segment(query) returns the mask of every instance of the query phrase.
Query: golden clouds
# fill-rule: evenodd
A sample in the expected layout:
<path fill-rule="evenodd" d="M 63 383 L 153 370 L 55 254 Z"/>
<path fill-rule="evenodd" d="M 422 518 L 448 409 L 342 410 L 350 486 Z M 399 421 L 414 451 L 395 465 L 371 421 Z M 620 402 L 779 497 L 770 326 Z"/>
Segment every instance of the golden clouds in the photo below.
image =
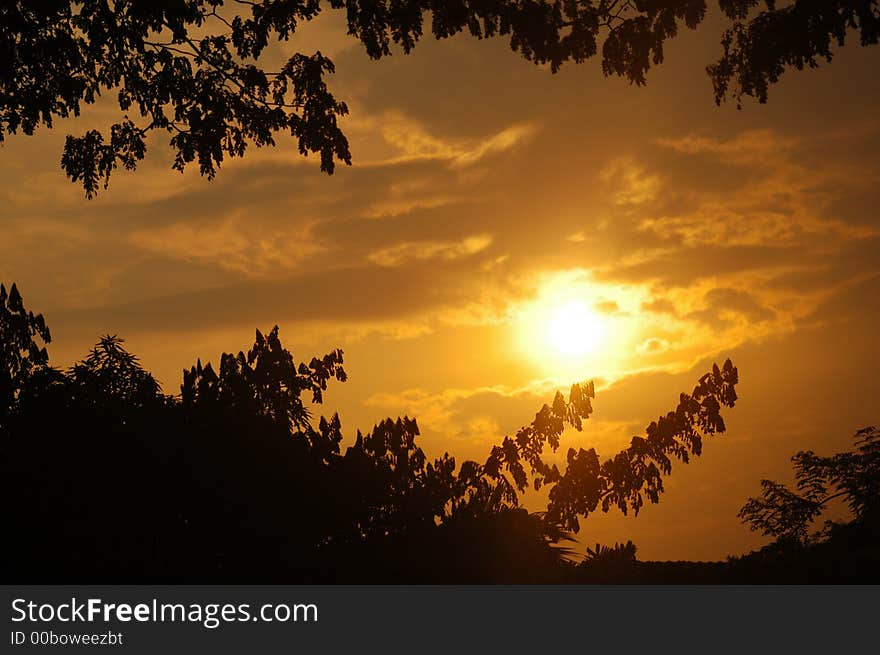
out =
<path fill-rule="evenodd" d="M 658 149 L 645 151 L 641 157 L 614 158 L 597 176 L 604 187 L 605 206 L 616 208 L 605 222 L 632 245 L 621 259 L 607 260 L 592 270 L 597 283 L 610 286 L 625 284 L 645 290 L 634 330 L 640 340 L 633 350 L 632 368 L 684 369 L 702 359 L 752 343 L 783 337 L 802 327 L 833 296 L 876 266 L 861 253 L 880 236 L 878 221 L 851 221 L 839 212 L 840 198 L 858 197 L 878 174 L 876 165 L 857 175 L 845 154 L 857 138 L 878 137 L 877 129 L 821 133 L 810 139 L 792 137 L 776 130 L 749 130 L 727 138 L 689 135 L 655 140 Z M 852 262 L 862 260 L 863 272 L 852 271 Z"/>
<path fill-rule="evenodd" d="M 488 156 L 508 152 L 532 139 L 538 133 L 538 126 L 532 122 L 514 123 L 485 136 L 465 138 L 437 134 L 420 121 L 397 110 L 389 110 L 377 115 L 349 119 L 351 137 L 359 154 L 361 166 L 384 166 L 423 161 L 431 161 L 455 168 L 462 168 L 476 164 Z"/>
<path fill-rule="evenodd" d="M 669 342 L 664 339 L 654 337 L 650 337 L 637 346 L 637 352 L 643 354 L 657 354 L 666 352 L 669 348 Z"/>
<path fill-rule="evenodd" d="M 229 217 L 201 224 L 182 221 L 165 226 L 134 230 L 128 237 L 129 243 L 137 249 L 156 255 L 184 261 L 205 263 L 252 277 L 294 270 L 307 258 L 321 251 L 321 247 L 310 238 L 306 227 L 268 230 L 251 230 L 253 223 L 244 217 Z"/>
<path fill-rule="evenodd" d="M 860 171 L 857 175 L 845 158 L 821 160 L 821 147 L 844 143 L 852 137 L 846 134 L 831 134 L 812 140 L 787 136 L 767 129 L 746 131 L 727 139 L 690 135 L 675 139 L 658 139 L 656 144 L 681 156 L 680 165 L 695 171 L 688 185 L 686 180 L 675 180 L 673 193 L 688 202 L 692 208 L 687 214 L 664 213 L 647 216 L 639 223 L 642 229 L 666 236 L 678 236 L 685 245 L 719 244 L 728 247 L 739 245 L 803 245 L 811 239 L 834 240 L 858 239 L 879 234 L 875 227 L 853 225 L 824 211 L 835 196 L 864 185 L 877 176 L 877 171 Z M 729 177 L 742 180 L 733 190 L 728 186 L 705 188 L 703 178 L 708 167 L 723 170 L 737 170 Z"/>
<path fill-rule="evenodd" d="M 741 165 L 752 165 L 770 160 L 775 160 L 795 150 L 802 142 L 799 138 L 784 135 L 769 129 L 745 130 L 731 139 L 721 139 L 704 135 L 689 134 L 678 138 L 661 137 L 656 139 L 657 144 L 685 155 L 692 155 L 708 153 L 730 163 Z"/>
<path fill-rule="evenodd" d="M 474 235 L 455 242 L 420 241 L 416 242 L 404 242 L 372 252 L 368 256 L 369 260 L 381 266 L 393 267 L 412 260 L 427 260 L 436 258 L 450 260 L 473 255 L 487 248 L 492 242 L 492 237 L 488 235 Z"/>
<path fill-rule="evenodd" d="M 638 205 L 652 201 L 657 197 L 661 187 L 661 179 L 659 175 L 650 173 L 632 157 L 613 158 L 599 173 L 599 179 L 605 185 L 607 194 L 615 204 L 625 206 Z"/>

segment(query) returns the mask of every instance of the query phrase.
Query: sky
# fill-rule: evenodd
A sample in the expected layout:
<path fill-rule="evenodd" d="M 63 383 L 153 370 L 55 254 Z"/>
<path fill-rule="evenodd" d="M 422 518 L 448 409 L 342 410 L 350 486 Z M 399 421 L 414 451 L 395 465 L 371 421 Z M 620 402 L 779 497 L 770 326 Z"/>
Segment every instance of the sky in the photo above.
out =
<path fill-rule="evenodd" d="M 44 314 L 53 334 L 50 356 L 57 367 L 73 364 L 103 334 L 119 334 L 170 394 L 178 393 L 182 369 L 250 346 L 256 330 L 279 324 L 283 343 L 301 360 L 342 347 L 350 380 L 329 389 L 324 412 L 339 411 L 348 438 L 388 416 L 417 416 L 426 453 L 483 461 L 494 443 L 528 423 L 554 392 L 582 379 L 597 382 L 596 411 L 582 431 L 565 434 L 556 462 L 572 447 L 595 447 L 600 457 L 614 455 L 658 416 L 670 411 L 712 365 L 730 357 L 741 373 L 737 407 L 726 411 L 727 433 L 706 440 L 701 458 L 674 468 L 660 502 L 634 517 L 598 513 L 583 521 L 579 537 L 584 544 L 634 540 L 641 559 L 720 559 L 767 543 L 737 520 L 736 512 L 764 478 L 791 481 L 789 457 L 799 449 L 827 454 L 848 448 L 857 429 L 880 422 L 880 322 L 880 49 L 848 46 L 820 69 L 789 73 L 771 90 L 768 104 L 715 105 L 705 66 L 717 59 L 722 24 L 715 16 L 667 44 L 665 63 L 650 72 L 646 88 L 602 76 L 597 59 L 557 72 L 524 61 L 501 40 L 424 39 L 411 54 L 371 61 L 333 13 L 323 15 L 268 57 L 320 50 L 337 64 L 330 89 L 351 108 L 344 124 L 354 161 L 328 177 L 290 141 L 224 163 L 215 181 L 171 170 L 172 156 L 161 134 L 150 140 L 147 158 L 135 173 L 116 172 L 108 190 L 89 201 L 58 166 L 65 135 L 111 124 L 119 111 L 107 100 L 32 137 L 11 136 L 0 149 L 0 281 L 17 283 L 29 308 Z M 540 510 L 542 498 L 528 496 L 526 506 Z"/>

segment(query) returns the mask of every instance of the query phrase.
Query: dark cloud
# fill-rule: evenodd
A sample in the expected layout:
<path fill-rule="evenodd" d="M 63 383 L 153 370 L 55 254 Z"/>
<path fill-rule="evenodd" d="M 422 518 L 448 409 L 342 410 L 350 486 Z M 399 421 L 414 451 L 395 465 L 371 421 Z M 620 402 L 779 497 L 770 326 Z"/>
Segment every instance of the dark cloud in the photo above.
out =
<path fill-rule="evenodd" d="M 167 293 L 149 298 L 132 298 L 126 302 L 75 310 L 64 310 L 53 313 L 55 321 L 75 331 L 80 326 L 123 333 L 150 331 L 173 331 L 181 328 L 184 319 L 187 329 L 209 329 L 221 326 L 266 325 L 270 322 L 327 321 L 391 321 L 442 308 L 465 306 L 481 283 L 464 264 L 455 261 L 416 262 L 402 268 L 387 268 L 378 266 L 344 267 L 295 275 L 246 280 L 186 293 Z M 437 284 L 438 276 L 445 280 L 444 284 Z"/>
<path fill-rule="evenodd" d="M 736 289 L 724 288 L 715 288 L 706 293 L 704 297 L 706 308 L 689 314 L 688 318 L 698 320 L 716 328 L 723 328 L 730 324 L 733 318 L 737 315 L 743 317 L 753 324 L 771 320 L 776 316 L 774 311 L 762 305 L 748 292 Z"/>

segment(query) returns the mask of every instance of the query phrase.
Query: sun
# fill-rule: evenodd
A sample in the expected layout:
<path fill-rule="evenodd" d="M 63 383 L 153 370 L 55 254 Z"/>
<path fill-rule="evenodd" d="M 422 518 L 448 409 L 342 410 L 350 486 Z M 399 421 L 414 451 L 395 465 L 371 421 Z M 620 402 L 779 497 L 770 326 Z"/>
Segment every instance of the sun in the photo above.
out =
<path fill-rule="evenodd" d="M 644 299 L 627 288 L 597 282 L 581 270 L 549 273 L 537 276 L 532 283 L 534 295 L 512 306 L 510 314 L 510 341 L 513 351 L 534 375 L 563 384 L 590 378 L 614 379 L 633 362 L 634 342 L 640 335 L 631 307 L 640 305 Z"/>
<path fill-rule="evenodd" d="M 605 327 L 602 321 L 590 308 L 585 302 L 578 300 L 570 300 L 559 305 L 553 309 L 546 327 L 546 337 L 548 346 L 561 355 L 572 356 L 582 356 L 592 353 L 597 350 L 602 343 L 605 333 Z"/>

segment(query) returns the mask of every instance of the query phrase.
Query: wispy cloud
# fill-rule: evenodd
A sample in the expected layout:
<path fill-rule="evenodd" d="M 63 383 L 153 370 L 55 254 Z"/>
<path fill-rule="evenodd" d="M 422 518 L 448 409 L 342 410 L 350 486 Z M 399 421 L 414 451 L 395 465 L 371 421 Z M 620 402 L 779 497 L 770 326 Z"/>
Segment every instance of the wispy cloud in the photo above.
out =
<path fill-rule="evenodd" d="M 399 243 L 373 252 L 368 255 L 369 260 L 381 266 L 394 267 L 411 260 L 427 260 L 436 258 L 450 260 L 473 255 L 484 250 L 492 244 L 492 238 L 488 235 L 474 235 L 455 242 L 420 241 Z"/>
<path fill-rule="evenodd" d="M 237 219 L 228 217 L 223 220 L 202 225 L 180 222 L 165 226 L 132 231 L 128 237 L 129 243 L 137 249 L 153 254 L 184 261 L 208 263 L 217 267 L 234 271 L 249 277 L 270 274 L 274 275 L 295 270 L 306 260 L 322 250 L 320 245 L 310 238 L 306 227 L 291 230 L 277 229 L 272 230 L 254 229 L 253 222 L 244 217 Z"/>
<path fill-rule="evenodd" d="M 466 138 L 440 135 L 432 132 L 421 122 L 398 111 L 390 110 L 376 116 L 361 117 L 350 121 L 356 139 L 363 132 L 366 152 L 361 155 L 361 166 L 386 166 L 418 161 L 436 161 L 455 168 L 467 167 L 476 164 L 488 156 L 507 152 L 526 142 L 537 134 L 538 126 L 533 123 L 517 123 L 508 126 L 499 131 L 477 138 Z M 367 135 L 381 134 L 382 143 L 371 146 Z"/>

